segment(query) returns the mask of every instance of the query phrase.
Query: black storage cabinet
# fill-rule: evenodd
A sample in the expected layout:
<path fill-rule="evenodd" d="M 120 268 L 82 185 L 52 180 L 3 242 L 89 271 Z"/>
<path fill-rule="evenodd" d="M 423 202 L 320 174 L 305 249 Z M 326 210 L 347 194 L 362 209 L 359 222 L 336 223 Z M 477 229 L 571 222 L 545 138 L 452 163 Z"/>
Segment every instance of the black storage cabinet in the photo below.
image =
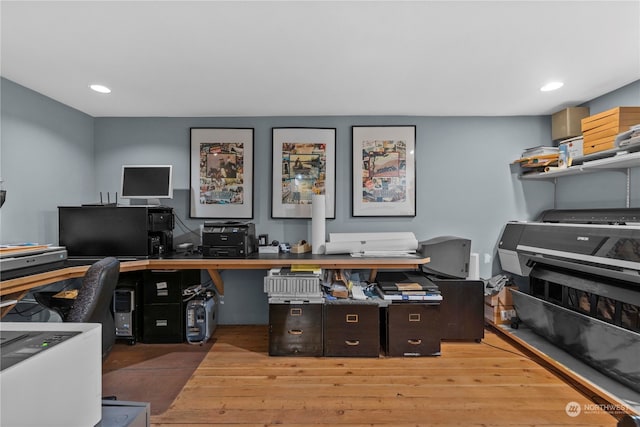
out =
<path fill-rule="evenodd" d="M 464 340 L 480 342 L 484 337 L 484 282 L 480 280 L 446 279 L 435 278 L 428 276 L 438 287 L 443 298 L 440 307 L 440 322 L 443 340 Z"/>
<path fill-rule="evenodd" d="M 378 304 L 361 301 L 344 300 L 326 301 L 324 308 L 324 356 L 350 357 L 380 357 L 380 330 L 379 323 L 380 319 Z"/>
<path fill-rule="evenodd" d="M 384 349 L 387 356 L 437 356 L 441 354 L 441 331 L 439 319 L 440 315 L 440 304 L 412 303 L 394 303 L 380 309 Z"/>
<path fill-rule="evenodd" d="M 143 286 L 143 343 L 180 343 L 185 340 L 184 309 L 184 304 L 182 296 L 182 290 L 190 286 L 200 284 L 200 270 L 152 270 L 144 272 Z"/>
<path fill-rule="evenodd" d="M 274 356 L 323 356 L 323 304 L 315 303 L 292 304 L 282 303 L 270 303 L 269 308 L 269 355 Z"/>

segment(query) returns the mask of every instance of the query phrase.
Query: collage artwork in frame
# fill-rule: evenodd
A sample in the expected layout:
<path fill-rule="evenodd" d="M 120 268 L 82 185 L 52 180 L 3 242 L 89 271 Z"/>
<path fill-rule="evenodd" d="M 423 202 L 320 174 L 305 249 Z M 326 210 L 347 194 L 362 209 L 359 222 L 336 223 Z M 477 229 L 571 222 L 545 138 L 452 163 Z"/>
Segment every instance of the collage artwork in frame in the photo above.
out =
<path fill-rule="evenodd" d="M 313 195 L 325 195 L 326 218 L 335 218 L 335 129 L 313 128 L 273 128 L 273 161 L 272 218 L 311 218 L 311 212 Z"/>
<path fill-rule="evenodd" d="M 191 128 L 191 185 L 190 216 L 200 218 L 253 218 L 253 129 L 209 128 Z"/>
<path fill-rule="evenodd" d="M 353 191 L 352 212 L 353 216 L 415 216 L 415 126 L 354 126 L 352 130 L 353 134 Z"/>

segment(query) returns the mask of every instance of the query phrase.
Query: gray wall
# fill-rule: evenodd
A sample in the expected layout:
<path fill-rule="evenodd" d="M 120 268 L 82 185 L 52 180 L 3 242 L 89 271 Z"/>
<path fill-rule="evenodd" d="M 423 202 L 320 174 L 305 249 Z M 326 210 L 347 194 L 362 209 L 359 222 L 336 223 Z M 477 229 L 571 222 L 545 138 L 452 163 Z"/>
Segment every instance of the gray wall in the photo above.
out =
<path fill-rule="evenodd" d="M 577 175 L 559 178 L 556 185 L 556 196 L 558 208 L 572 209 L 577 208 L 618 208 L 626 206 L 626 197 L 627 179 L 626 170 L 618 170 L 616 171 L 604 171 L 591 174 Z M 596 114 L 620 106 L 640 106 L 640 80 L 584 104 L 590 108 L 590 114 Z M 640 207 L 640 167 L 629 170 L 630 194 L 630 207 Z M 551 182 L 546 185 L 553 187 Z"/>
<path fill-rule="evenodd" d="M 7 190 L 7 199 L 0 212 L 0 243 L 30 242 L 47 243 L 58 243 L 57 220 L 57 206 L 64 204 L 77 204 L 91 200 L 95 192 L 93 129 L 94 118 L 5 79 L 0 79 L 1 109 L 0 176 L 4 182 L 3 189 Z"/>
<path fill-rule="evenodd" d="M 310 237 L 310 220 L 270 219 L 271 128 L 293 126 L 337 128 L 337 160 L 336 219 L 327 221 L 326 232 L 379 231 L 413 231 L 420 240 L 442 235 L 455 235 L 472 239 L 472 251 L 480 254 L 480 275 L 486 278 L 501 271 L 495 258 L 497 241 L 505 221 L 534 219 L 540 211 L 554 206 L 554 184 L 546 181 L 521 181 L 509 166 L 525 148 L 550 144 L 550 117 L 245 117 L 223 118 L 92 118 L 71 108 L 3 79 L 2 84 L 2 119 L 1 174 L 9 198 L 0 212 L 3 243 L 25 240 L 57 243 L 56 207 L 97 201 L 99 191 L 115 193 L 119 188 L 121 165 L 129 163 L 169 163 L 174 165 L 175 198 L 167 203 L 175 207 L 178 217 L 177 240 L 191 240 L 189 229 L 197 231 L 203 219 L 188 219 L 189 153 L 189 127 L 251 127 L 255 128 L 254 219 L 258 233 L 268 233 L 271 239 L 293 242 Z M 417 125 L 417 216 L 413 218 L 351 218 L 351 125 Z M 262 290 L 262 271 L 224 271 L 225 295 L 220 316 L 220 323 L 267 323 L 266 297 Z M 558 207 L 624 207 L 625 175 L 616 171 L 560 179 L 557 185 Z M 594 113 L 620 105 L 640 105 L 640 81 L 588 103 Z M 632 171 L 632 206 L 640 206 L 638 167 Z"/>
<path fill-rule="evenodd" d="M 270 239 L 293 242 L 310 238 L 310 220 L 271 219 L 271 127 L 301 126 L 312 127 L 333 127 L 337 128 L 336 169 L 336 219 L 327 221 L 326 232 L 414 231 L 419 241 L 441 235 L 463 236 L 472 240 L 472 251 L 481 253 L 481 277 L 489 277 L 498 270 L 494 258 L 497 239 L 505 222 L 511 219 L 527 219 L 552 206 L 552 186 L 538 182 L 521 182 L 512 176 L 509 163 L 519 157 L 524 148 L 548 143 L 550 132 L 549 117 L 502 117 L 498 118 L 428 117 L 244 117 L 240 118 L 97 118 L 95 125 L 96 168 L 97 186 L 103 191 L 115 192 L 119 187 L 121 164 L 154 163 L 172 163 L 175 168 L 174 186 L 176 198 L 166 203 L 175 207 L 180 222 L 196 232 L 203 219 L 188 219 L 189 154 L 189 127 L 251 127 L 255 129 L 254 202 L 254 220 L 258 234 L 268 233 Z M 417 125 L 416 157 L 417 167 L 417 216 L 413 218 L 351 218 L 351 126 L 372 124 Z M 227 271 L 223 275 L 226 285 L 220 319 L 222 323 L 266 323 L 268 318 L 266 297 L 262 289 L 263 272 Z M 178 227 L 174 234 L 189 232 Z"/>

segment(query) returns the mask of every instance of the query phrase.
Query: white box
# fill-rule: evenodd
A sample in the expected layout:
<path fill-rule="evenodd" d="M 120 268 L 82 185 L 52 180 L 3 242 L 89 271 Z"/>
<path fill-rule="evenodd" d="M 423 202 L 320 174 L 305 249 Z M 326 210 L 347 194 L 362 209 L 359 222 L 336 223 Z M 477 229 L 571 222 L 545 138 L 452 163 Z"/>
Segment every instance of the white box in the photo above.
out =
<path fill-rule="evenodd" d="M 561 141 L 558 146 L 566 146 L 568 155 L 571 159 L 583 157 L 583 137 L 581 136 Z"/>
<path fill-rule="evenodd" d="M 258 249 L 259 254 L 279 254 L 279 246 L 259 246 Z"/>
<path fill-rule="evenodd" d="M 100 422 L 102 413 L 102 325 L 90 323 L 24 322 L 0 322 L 0 331 L 18 331 L 30 336 L 39 332 L 43 334 L 2 344 L 2 356 L 7 366 L 0 371 L 0 382 L 2 386 L 0 397 L 0 425 L 16 427 L 30 426 L 65 427 L 82 427 L 93 426 Z M 47 341 L 54 343 L 56 339 L 54 332 L 81 332 L 52 346 L 44 342 L 40 345 L 47 349 L 40 350 L 35 344 L 47 337 Z M 31 355 L 25 358 L 26 353 Z M 15 360 L 15 364 L 9 365 Z"/>

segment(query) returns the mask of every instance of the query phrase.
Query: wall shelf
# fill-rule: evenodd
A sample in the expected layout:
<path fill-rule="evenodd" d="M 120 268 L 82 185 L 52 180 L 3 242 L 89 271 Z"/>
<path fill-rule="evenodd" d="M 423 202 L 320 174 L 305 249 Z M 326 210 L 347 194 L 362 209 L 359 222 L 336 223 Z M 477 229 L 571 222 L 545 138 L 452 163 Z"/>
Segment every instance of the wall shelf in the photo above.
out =
<path fill-rule="evenodd" d="M 584 162 L 583 164 L 574 166 L 564 169 L 558 169 L 547 172 L 521 174 L 517 177 L 522 180 L 545 180 L 553 182 L 554 186 L 554 209 L 557 205 L 557 195 L 556 190 L 557 178 L 567 176 L 598 172 L 608 170 L 619 171 L 626 174 L 626 207 L 630 207 L 631 197 L 631 175 L 630 168 L 640 167 L 640 150 L 632 153 L 603 158 Z"/>
<path fill-rule="evenodd" d="M 559 177 L 589 173 L 605 170 L 616 170 L 625 171 L 630 168 L 636 167 L 640 167 L 640 152 L 635 152 L 629 154 L 621 155 L 599 159 L 586 162 L 580 165 L 573 166 L 565 169 L 559 169 L 546 172 L 534 173 L 519 175 L 519 178 L 523 180 L 553 180 Z"/>

